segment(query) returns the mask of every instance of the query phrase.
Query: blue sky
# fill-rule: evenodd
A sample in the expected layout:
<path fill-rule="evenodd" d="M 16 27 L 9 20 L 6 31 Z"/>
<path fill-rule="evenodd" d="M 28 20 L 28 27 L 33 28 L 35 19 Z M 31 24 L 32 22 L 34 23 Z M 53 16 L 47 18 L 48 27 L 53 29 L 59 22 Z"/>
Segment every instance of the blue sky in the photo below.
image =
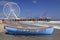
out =
<path fill-rule="evenodd" d="M 18 4 L 20 8 L 20 12 L 18 17 L 41 17 L 42 16 L 47 17 L 51 17 L 55 19 L 60 19 L 60 0 L 0 0 L 0 11 L 0 17 L 2 17 L 3 13 L 2 9 L 3 7 L 2 6 L 7 2 L 14 2 Z M 5 1 L 3 2 L 1 2 L 1 1 Z M 17 14 L 18 14 L 18 13 L 17 12 Z"/>

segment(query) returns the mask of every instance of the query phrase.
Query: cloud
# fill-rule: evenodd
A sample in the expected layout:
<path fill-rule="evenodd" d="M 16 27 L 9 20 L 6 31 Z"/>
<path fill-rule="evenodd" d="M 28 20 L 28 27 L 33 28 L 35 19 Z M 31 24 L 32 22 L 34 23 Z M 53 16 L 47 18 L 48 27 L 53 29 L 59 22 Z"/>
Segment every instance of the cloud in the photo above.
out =
<path fill-rule="evenodd" d="M 38 2 L 35 0 L 31 2 L 35 3 L 33 4 L 36 4 Z"/>

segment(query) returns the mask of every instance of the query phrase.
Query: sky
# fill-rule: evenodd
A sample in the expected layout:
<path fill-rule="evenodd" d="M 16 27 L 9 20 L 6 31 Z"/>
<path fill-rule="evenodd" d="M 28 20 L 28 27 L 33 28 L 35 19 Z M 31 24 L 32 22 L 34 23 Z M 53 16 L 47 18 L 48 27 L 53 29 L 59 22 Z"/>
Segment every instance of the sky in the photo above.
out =
<path fill-rule="evenodd" d="M 3 10 L 4 5 L 8 2 L 13 2 L 17 3 L 20 8 L 20 13 L 15 14 L 19 17 L 25 17 L 30 18 L 28 17 L 32 18 L 30 17 L 35 18 L 44 16 L 42 17 L 50 17 L 54 19 L 60 19 L 60 0 L 0 0 L 0 18 L 4 18 L 5 16 Z M 3 15 L 4 15 L 4 16 L 3 17 Z"/>

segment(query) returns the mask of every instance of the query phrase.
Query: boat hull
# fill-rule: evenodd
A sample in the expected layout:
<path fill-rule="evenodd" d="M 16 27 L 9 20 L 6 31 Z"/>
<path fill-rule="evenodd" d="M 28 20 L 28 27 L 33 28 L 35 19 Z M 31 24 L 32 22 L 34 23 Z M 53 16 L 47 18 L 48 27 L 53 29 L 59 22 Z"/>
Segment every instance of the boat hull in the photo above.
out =
<path fill-rule="evenodd" d="M 31 30 L 34 28 L 31 29 L 30 28 L 28 32 L 27 29 L 29 28 L 23 28 L 24 30 L 23 31 L 21 30 L 22 28 L 14 28 L 7 26 L 4 27 L 4 28 L 7 32 L 7 33 L 11 34 L 22 35 L 34 35 L 47 34 L 52 34 L 54 30 L 54 28 L 53 27 L 43 28 L 37 28 L 33 29 L 36 31 Z"/>

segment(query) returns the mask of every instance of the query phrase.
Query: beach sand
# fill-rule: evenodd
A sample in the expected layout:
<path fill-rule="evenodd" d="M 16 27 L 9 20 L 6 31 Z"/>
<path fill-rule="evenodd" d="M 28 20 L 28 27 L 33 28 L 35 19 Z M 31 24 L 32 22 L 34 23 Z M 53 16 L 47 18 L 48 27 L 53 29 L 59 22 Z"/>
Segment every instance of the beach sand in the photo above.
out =
<path fill-rule="evenodd" d="M 12 35 L 6 34 L 6 30 L 5 32 L 4 27 L 3 25 L 0 25 L 0 40 L 60 40 L 60 30 L 56 29 L 54 30 L 53 34 L 49 35 Z"/>
<path fill-rule="evenodd" d="M 54 33 L 50 35 L 15 35 L 17 36 L 13 35 L 5 34 L 5 32 L 0 32 L 0 40 L 60 40 L 60 30 L 55 29 Z"/>

